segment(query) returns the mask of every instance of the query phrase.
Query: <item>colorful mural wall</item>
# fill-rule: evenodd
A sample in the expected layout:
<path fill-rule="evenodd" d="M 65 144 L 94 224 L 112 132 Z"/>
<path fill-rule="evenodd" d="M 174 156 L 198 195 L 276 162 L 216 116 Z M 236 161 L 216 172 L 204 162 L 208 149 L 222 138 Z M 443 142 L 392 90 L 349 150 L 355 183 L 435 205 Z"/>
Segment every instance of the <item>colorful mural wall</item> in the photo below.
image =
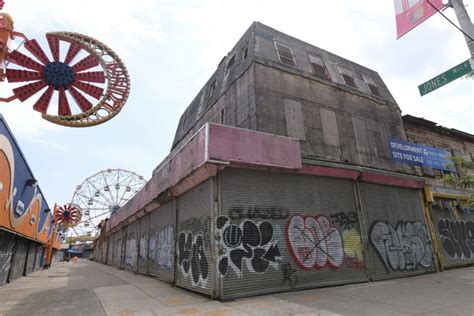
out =
<path fill-rule="evenodd" d="M 44 260 L 44 246 L 50 242 L 53 234 L 53 213 L 43 196 L 38 184 L 27 163 L 12 133 L 1 114 L 0 115 L 0 231 L 4 239 L 0 244 L 0 285 L 4 284 L 7 280 L 22 276 L 41 267 Z M 60 238 L 56 235 L 53 241 L 54 246 L 59 248 Z"/>
<path fill-rule="evenodd" d="M 0 227 L 25 236 L 43 243 L 47 243 L 51 236 L 53 226 L 52 223 L 53 216 L 52 211 L 45 200 L 39 187 L 25 159 L 5 121 L 0 115 Z"/>

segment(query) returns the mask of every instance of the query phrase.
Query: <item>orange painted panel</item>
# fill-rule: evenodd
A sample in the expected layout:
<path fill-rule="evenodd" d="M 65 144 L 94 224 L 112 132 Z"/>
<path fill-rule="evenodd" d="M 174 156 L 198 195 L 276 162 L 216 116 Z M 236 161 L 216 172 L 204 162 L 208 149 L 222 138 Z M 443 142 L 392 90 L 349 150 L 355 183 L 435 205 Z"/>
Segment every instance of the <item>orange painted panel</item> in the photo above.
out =
<path fill-rule="evenodd" d="M 16 227 L 16 231 L 19 233 L 32 238 L 36 238 L 37 233 L 36 232 L 37 225 L 40 218 L 41 202 L 41 194 L 33 199 L 28 208 L 24 214 L 19 220 L 19 225 L 15 225 Z"/>
<path fill-rule="evenodd" d="M 11 199 L 13 191 L 13 178 L 14 162 L 13 149 L 8 139 L 4 135 L 0 135 L 0 226 L 2 226 L 11 229 L 10 220 L 9 220 L 12 201 Z"/>

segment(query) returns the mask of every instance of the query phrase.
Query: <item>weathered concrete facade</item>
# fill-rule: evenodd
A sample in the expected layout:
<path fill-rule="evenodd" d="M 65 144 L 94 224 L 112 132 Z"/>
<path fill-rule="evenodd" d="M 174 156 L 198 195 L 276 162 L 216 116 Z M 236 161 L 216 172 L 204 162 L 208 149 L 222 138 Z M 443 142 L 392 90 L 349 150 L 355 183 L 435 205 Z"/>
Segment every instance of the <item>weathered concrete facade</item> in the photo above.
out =
<path fill-rule="evenodd" d="M 413 168 L 390 160 L 390 154 L 387 140 L 389 137 L 405 140 L 406 136 L 400 114 L 400 110 L 378 73 L 374 71 L 268 27 L 260 23 L 255 22 L 226 57 L 220 63 L 217 70 L 183 114 L 178 126 L 172 149 L 179 147 L 207 121 L 300 139 L 301 147 L 301 155 L 305 158 L 312 158 L 355 165 L 360 165 L 413 174 Z M 282 55 L 276 47 L 281 44 L 289 50 L 294 64 L 290 65 L 281 61 Z"/>

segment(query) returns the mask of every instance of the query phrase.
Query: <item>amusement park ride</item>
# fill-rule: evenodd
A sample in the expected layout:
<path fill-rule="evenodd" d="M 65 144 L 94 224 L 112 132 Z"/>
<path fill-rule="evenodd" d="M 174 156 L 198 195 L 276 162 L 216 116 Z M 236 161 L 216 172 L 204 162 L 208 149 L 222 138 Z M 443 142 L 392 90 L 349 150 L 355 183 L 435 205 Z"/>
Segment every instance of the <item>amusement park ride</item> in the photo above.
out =
<path fill-rule="evenodd" d="M 46 33 L 46 41 L 49 49 L 45 51 L 36 39 L 29 39 L 25 34 L 15 31 L 13 18 L 8 14 L 0 12 L 0 80 L 17 85 L 12 87 L 13 95 L 6 97 L 0 97 L 0 102 L 10 102 L 18 99 L 22 102 L 35 97 L 33 109 L 41 113 L 43 119 L 56 124 L 71 127 L 87 127 L 101 124 L 111 119 L 121 111 L 129 95 L 130 89 L 130 79 L 126 68 L 122 61 L 114 51 L 98 40 L 82 34 L 69 32 L 54 32 Z M 54 216 L 56 220 L 55 233 L 81 240 L 93 240 L 98 232 L 98 223 L 115 212 L 146 183 L 143 177 L 131 172 L 119 169 L 107 169 L 88 178 L 76 188 L 72 202 L 61 206 L 55 205 Z M 10 49 L 13 42 L 21 41 L 16 49 Z M 0 10 L 4 9 L 4 1 L 0 0 Z M 50 246 L 48 255 L 51 260 L 51 250 Z"/>
<path fill-rule="evenodd" d="M 99 224 L 105 219 L 116 212 L 147 183 L 144 177 L 133 172 L 121 169 L 107 169 L 99 172 L 85 179 L 81 184 L 76 186 L 71 202 L 58 209 L 57 216 L 58 223 L 65 236 L 70 240 L 93 240 L 100 233 Z"/>
<path fill-rule="evenodd" d="M 13 88 L 13 95 L 5 98 L 0 98 L 0 102 L 9 102 L 17 99 L 23 102 L 37 94 L 41 94 L 34 104 L 33 109 L 41 113 L 44 119 L 56 124 L 73 127 L 84 127 L 96 125 L 106 122 L 119 113 L 128 98 L 130 90 L 130 82 L 128 73 L 124 64 L 114 51 L 99 41 L 86 35 L 69 32 L 51 32 L 46 34 L 46 39 L 49 47 L 50 55 L 48 56 L 35 39 L 29 39 L 25 34 L 14 31 L 14 21 L 8 13 L 0 13 L 0 82 L 6 79 L 9 83 L 28 82 L 26 84 Z M 24 40 L 16 50 L 10 50 L 9 45 L 11 41 L 18 38 Z M 0 0 L 0 10 L 5 2 Z"/>

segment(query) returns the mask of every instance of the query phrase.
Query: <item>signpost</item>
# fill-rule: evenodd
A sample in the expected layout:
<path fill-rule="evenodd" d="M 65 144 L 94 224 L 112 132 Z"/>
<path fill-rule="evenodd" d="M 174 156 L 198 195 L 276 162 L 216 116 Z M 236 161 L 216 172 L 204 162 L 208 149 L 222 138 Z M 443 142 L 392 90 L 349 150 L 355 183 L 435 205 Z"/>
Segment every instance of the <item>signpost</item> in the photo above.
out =
<path fill-rule="evenodd" d="M 452 81 L 469 73 L 473 71 L 474 67 L 472 64 L 472 60 L 468 59 L 462 63 L 433 78 L 430 80 L 418 86 L 419 91 L 421 96 L 425 95 L 447 84 Z"/>

